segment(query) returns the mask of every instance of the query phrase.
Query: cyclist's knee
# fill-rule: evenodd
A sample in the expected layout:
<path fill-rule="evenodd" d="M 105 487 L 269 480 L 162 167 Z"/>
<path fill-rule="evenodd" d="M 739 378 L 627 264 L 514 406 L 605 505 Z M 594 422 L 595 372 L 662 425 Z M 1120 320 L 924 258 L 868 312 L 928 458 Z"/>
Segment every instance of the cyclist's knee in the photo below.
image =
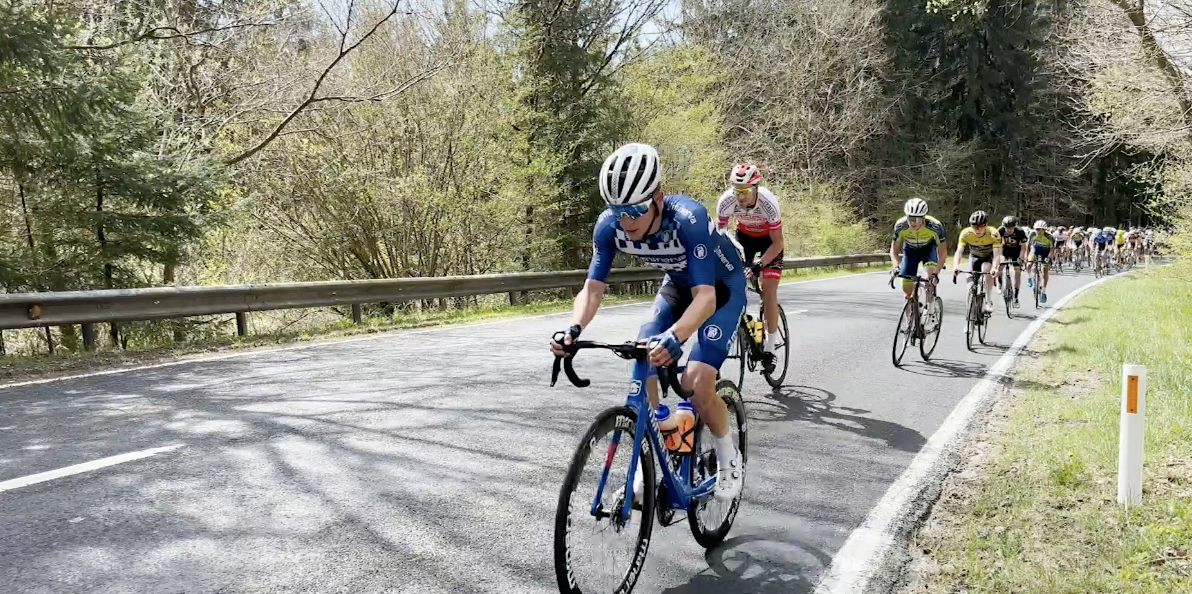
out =
<path fill-rule="evenodd" d="M 715 385 L 717 378 L 717 369 L 706 363 L 698 361 L 689 361 L 684 371 L 682 384 L 684 388 L 695 392 L 696 398 L 700 398 L 702 394 L 706 395 L 715 393 Z"/>

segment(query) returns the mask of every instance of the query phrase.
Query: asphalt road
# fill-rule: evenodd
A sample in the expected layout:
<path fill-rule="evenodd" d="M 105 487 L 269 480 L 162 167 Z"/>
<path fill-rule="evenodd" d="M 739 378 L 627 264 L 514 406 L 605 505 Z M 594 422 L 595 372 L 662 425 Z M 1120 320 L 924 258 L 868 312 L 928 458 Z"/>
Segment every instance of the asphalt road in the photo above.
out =
<path fill-rule="evenodd" d="M 568 317 L 562 314 L 448 328 L 0 389 L 0 482 L 129 452 L 180 444 L 180 448 L 155 456 L 0 492 L 0 592 L 9 593 L 419 592 L 556 593 L 552 561 L 552 527 L 559 486 L 579 436 L 598 410 L 624 401 L 626 364 L 604 352 L 585 352 L 575 364 L 592 388 L 547 387 L 551 359 L 544 342 Z M 889 350 L 901 299 L 881 274 L 867 274 L 783 286 L 780 299 L 790 314 L 793 344 L 788 385 L 773 394 L 757 374 L 747 376 L 744 388 L 750 423 L 750 463 L 744 503 L 726 544 L 708 554 L 693 541 L 685 522 L 655 531 L 638 593 L 808 593 L 838 549 L 960 399 L 1034 317 L 1026 287 L 1018 320 L 996 313 L 988 338 L 994 345 L 969 353 L 963 338 L 963 285 L 941 284 L 947 313 L 934 362 L 925 365 L 911 349 L 901 370 L 891 366 Z M 602 310 L 584 338 L 618 341 L 633 337 L 648 308 L 635 305 Z M 1093 277 L 1056 276 L 1049 295 L 1053 302 Z"/>

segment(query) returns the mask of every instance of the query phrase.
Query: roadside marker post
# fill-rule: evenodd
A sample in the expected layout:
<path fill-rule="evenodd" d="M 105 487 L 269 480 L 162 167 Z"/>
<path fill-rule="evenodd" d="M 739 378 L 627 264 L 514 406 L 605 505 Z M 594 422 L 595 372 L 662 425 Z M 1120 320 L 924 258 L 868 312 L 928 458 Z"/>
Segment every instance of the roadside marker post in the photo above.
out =
<path fill-rule="evenodd" d="M 1142 495 L 1142 476 L 1146 402 L 1145 396 L 1146 382 L 1146 366 L 1131 364 L 1123 364 L 1123 372 L 1119 440 L 1118 481 L 1117 501 L 1121 504 L 1134 505 L 1141 503 Z"/>

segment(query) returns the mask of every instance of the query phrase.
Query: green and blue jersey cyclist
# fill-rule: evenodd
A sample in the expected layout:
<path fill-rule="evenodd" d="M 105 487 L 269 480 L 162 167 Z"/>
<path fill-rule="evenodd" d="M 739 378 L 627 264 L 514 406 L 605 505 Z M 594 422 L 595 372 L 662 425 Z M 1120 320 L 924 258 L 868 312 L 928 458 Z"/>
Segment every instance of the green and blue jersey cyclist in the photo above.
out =
<path fill-rule="evenodd" d="M 585 285 L 575 299 L 571 325 L 561 333 L 563 345 L 573 342 L 598 312 L 607 285 L 605 281 L 617 251 L 639 257 L 645 265 L 664 270 L 665 276 L 653 303 L 653 316 L 642 325 L 638 337 L 649 346 L 650 376 L 645 385 L 651 407 L 658 407 L 658 382 L 653 366 L 667 366 L 681 357 L 684 342 L 695 339 L 682 379 L 683 387 L 694 392 L 692 403 L 713 435 L 716 457 L 720 462 L 714 496 L 721 500 L 733 500 L 740 494 L 744 477 L 742 461 L 728 428 L 728 412 L 724 401 L 714 392 L 718 370 L 728 354 L 729 342 L 747 303 L 742 257 L 730 238 L 718 230 L 703 205 L 687 196 L 662 194 L 660 160 L 653 146 L 633 143 L 620 147 L 606 159 L 600 171 L 599 188 L 607 207 L 597 221 L 593 234 L 594 251 Z M 562 346 L 552 338 L 549 347 L 556 356 L 563 355 Z M 635 499 L 640 498 L 643 487 L 640 480 L 634 480 Z"/>
<path fill-rule="evenodd" d="M 1049 279 L 1049 258 L 1052 248 L 1056 243 L 1055 238 L 1048 232 L 1046 222 L 1038 219 L 1034 224 L 1033 232 L 1028 236 L 1028 243 L 1029 247 L 1027 268 L 1029 274 L 1037 261 L 1042 268 L 1042 281 L 1040 289 L 1040 303 L 1047 303 L 1046 291 Z M 1028 276 L 1028 287 L 1033 287 L 1033 277 Z"/>
<path fill-rule="evenodd" d="M 929 275 L 932 282 L 928 285 L 933 291 L 938 279 L 937 274 L 940 264 L 946 261 L 946 235 L 944 225 L 937 219 L 928 215 L 928 205 L 923 199 L 915 197 L 907 201 L 904 206 L 904 216 L 896 222 L 890 249 L 890 257 L 896 272 L 905 277 L 912 277 L 918 275 L 918 269 L 921 264 Z M 908 300 L 913 298 L 914 282 L 905 278 L 902 284 L 903 292 Z"/>
<path fill-rule="evenodd" d="M 778 198 L 767 188 L 759 186 L 762 176 L 757 166 L 750 163 L 739 163 L 730 170 L 728 177 L 731 187 L 720 196 L 717 205 L 717 226 L 722 229 L 728 226 L 731 217 L 736 219 L 736 242 L 743 249 L 746 277 L 751 279 L 753 258 L 760 254 L 761 270 L 760 284 L 766 329 L 763 350 L 765 354 L 763 364 L 768 373 L 774 370 L 773 352 L 778 334 L 778 313 L 777 290 L 782 274 L 784 253 L 783 232 Z"/>

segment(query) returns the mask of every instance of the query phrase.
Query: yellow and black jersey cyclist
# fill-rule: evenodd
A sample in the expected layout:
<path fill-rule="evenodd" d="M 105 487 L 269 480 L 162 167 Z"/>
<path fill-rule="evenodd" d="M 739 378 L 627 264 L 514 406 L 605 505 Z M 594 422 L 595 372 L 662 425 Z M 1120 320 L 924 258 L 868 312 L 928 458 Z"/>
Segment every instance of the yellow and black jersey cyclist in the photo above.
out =
<path fill-rule="evenodd" d="M 1040 295 L 1040 303 L 1047 303 L 1046 291 L 1049 280 L 1049 259 L 1051 251 L 1057 241 L 1048 231 L 1044 220 L 1039 220 L 1034 223 L 1034 230 L 1030 235 L 1028 241 L 1030 246 L 1027 266 L 1028 272 L 1037 260 L 1042 267 L 1042 285 Z M 1028 277 L 1028 287 L 1033 286 L 1033 278 Z"/>
<path fill-rule="evenodd" d="M 890 249 L 890 258 L 897 272 L 904 277 L 912 277 L 917 275 L 919 266 L 922 265 L 934 281 L 940 264 L 946 260 L 946 234 L 944 225 L 937 219 L 927 215 L 928 204 L 920 198 L 913 198 L 904 203 L 904 216 L 894 224 L 893 238 Z M 908 300 L 913 297 L 913 281 L 904 278 L 903 285 L 904 294 Z"/>
<path fill-rule="evenodd" d="M 970 254 L 970 271 L 991 273 L 1000 262 L 1002 257 L 1002 241 L 997 231 L 988 227 L 988 213 L 984 211 L 976 211 L 970 215 L 970 226 L 961 231 L 954 257 L 954 267 L 953 282 L 955 283 L 960 270 L 960 261 L 967 246 Z M 986 312 L 993 312 L 992 296 L 995 290 L 994 286 L 996 278 L 994 274 L 986 274 L 983 278 L 986 289 L 983 307 Z"/>

